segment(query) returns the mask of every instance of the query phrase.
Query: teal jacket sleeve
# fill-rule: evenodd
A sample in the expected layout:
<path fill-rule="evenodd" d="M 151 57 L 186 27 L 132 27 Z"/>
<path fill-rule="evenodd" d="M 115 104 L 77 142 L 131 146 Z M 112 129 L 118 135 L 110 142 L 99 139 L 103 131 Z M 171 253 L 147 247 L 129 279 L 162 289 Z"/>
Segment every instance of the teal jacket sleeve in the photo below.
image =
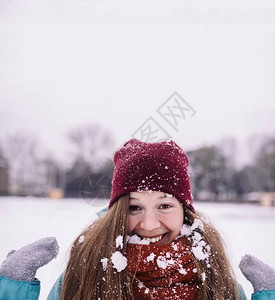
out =
<path fill-rule="evenodd" d="M 64 276 L 64 273 L 62 273 L 56 281 L 51 290 L 47 298 L 47 300 L 58 300 L 62 298 L 60 296 L 61 292 L 62 284 Z"/>
<path fill-rule="evenodd" d="M 252 296 L 251 300 L 274 300 L 275 298 L 275 290 L 261 290 L 263 291 L 258 291 L 252 294 Z"/>
<path fill-rule="evenodd" d="M 40 292 L 40 281 L 37 280 L 29 282 L 30 281 L 19 281 L 7 278 L 8 277 L 0 276 L 0 300 L 22 300 L 38 300 Z"/>

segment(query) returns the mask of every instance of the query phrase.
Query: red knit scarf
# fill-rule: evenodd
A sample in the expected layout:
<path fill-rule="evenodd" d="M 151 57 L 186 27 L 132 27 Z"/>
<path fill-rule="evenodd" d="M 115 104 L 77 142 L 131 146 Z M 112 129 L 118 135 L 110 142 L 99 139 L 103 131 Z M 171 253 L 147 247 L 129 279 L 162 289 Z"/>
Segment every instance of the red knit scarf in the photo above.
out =
<path fill-rule="evenodd" d="M 134 297 L 139 300 L 152 299 L 189 299 L 187 300 L 197 299 L 198 291 L 198 281 L 197 270 L 191 254 L 190 247 L 186 238 L 181 238 L 169 244 L 157 246 L 153 245 L 128 244 L 127 248 L 128 270 L 133 278 L 133 285 Z"/>

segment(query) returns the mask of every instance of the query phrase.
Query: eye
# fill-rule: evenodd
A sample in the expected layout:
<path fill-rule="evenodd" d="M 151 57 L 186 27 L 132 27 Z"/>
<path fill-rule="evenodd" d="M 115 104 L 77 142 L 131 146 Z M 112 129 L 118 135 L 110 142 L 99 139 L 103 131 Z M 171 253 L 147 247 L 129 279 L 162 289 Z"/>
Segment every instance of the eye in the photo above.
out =
<path fill-rule="evenodd" d="M 129 205 L 129 211 L 132 212 L 138 211 L 142 209 L 137 205 Z"/>
<path fill-rule="evenodd" d="M 163 204 L 158 207 L 161 209 L 168 209 L 172 207 L 172 205 L 168 204 Z"/>

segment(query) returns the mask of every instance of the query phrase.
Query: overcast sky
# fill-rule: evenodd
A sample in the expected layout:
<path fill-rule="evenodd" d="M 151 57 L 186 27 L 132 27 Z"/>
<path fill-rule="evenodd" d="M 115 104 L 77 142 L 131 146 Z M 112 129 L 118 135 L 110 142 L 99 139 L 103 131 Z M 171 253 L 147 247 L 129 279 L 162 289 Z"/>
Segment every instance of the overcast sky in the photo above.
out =
<path fill-rule="evenodd" d="M 275 103 L 274 99 L 275 51 L 274 37 L 275 29 L 275 1 L 223 1 L 84 1 L 0 0 L 0 120 L 1 136 L 18 131 L 30 131 L 39 136 L 42 142 L 52 151 L 61 153 L 66 146 L 64 138 L 68 130 L 77 126 L 96 122 L 112 131 L 117 146 L 132 136 L 150 118 L 186 150 L 217 141 L 226 136 L 233 136 L 244 143 L 252 134 L 264 135 L 275 133 Z M 177 129 L 165 115 L 165 107 L 173 108 L 172 100 L 182 104 L 184 116 L 177 110 Z M 169 98 L 176 90 L 178 99 Z"/>

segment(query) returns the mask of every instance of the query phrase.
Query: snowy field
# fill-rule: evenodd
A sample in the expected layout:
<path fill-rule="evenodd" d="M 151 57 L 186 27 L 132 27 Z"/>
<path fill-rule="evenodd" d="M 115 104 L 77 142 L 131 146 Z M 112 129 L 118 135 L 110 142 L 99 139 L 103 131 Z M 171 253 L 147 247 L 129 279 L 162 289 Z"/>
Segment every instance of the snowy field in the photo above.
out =
<path fill-rule="evenodd" d="M 67 256 L 67 251 L 74 239 L 95 217 L 96 212 L 99 211 L 104 203 L 94 203 L 90 204 L 80 199 L 72 199 L 60 200 L 28 198 L 4 197 L 0 197 L 0 239 L 1 243 L 0 252 L 0 261 L 2 262 L 5 258 L 7 253 L 12 249 L 17 249 L 25 245 L 43 237 L 52 236 L 56 237 L 60 246 L 60 252 L 57 258 L 38 271 L 37 277 L 41 282 L 41 289 L 40 300 L 46 299 L 52 285 L 65 267 Z M 244 254 L 249 253 L 259 258 L 269 264 L 275 267 L 275 208 L 267 208 L 251 205 L 225 204 L 203 203 L 198 203 L 194 205 L 198 211 L 206 213 L 220 231 L 226 243 L 229 254 L 239 282 L 242 284 L 249 299 L 252 292 L 252 287 L 246 280 L 238 269 L 238 264 L 241 258 Z"/>

